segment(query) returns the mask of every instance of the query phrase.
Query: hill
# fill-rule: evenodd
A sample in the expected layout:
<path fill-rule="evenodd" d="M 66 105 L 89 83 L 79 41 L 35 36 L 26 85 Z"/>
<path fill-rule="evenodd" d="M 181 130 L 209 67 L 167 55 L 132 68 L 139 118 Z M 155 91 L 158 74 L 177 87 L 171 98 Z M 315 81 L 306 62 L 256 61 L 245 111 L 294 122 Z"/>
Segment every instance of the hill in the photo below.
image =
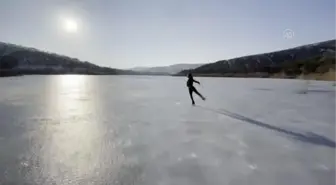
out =
<path fill-rule="evenodd" d="M 13 44 L 0 42 L 0 76 L 24 75 L 31 74 L 80 74 L 103 75 L 130 74 L 133 74 L 134 72 L 126 70 L 121 70 L 113 68 L 99 66 L 86 61 L 81 61 L 77 59 L 53 53 L 49 53 L 32 48 L 25 47 Z"/>
<path fill-rule="evenodd" d="M 130 70 L 143 73 L 156 74 L 167 74 L 165 75 L 175 74 L 183 70 L 188 70 L 196 68 L 201 66 L 205 64 L 175 64 L 173 65 L 167 66 L 149 67 L 139 67 L 131 68 Z"/>
<path fill-rule="evenodd" d="M 321 75 L 335 71 L 335 40 L 330 40 L 326 41 L 297 47 L 273 52 L 240 57 L 227 60 L 222 60 L 212 63 L 203 65 L 192 70 L 183 70 L 175 75 L 185 75 L 190 72 L 197 76 L 214 76 L 237 77 L 272 77 L 295 78 L 303 74 L 312 76 L 313 75 Z"/>

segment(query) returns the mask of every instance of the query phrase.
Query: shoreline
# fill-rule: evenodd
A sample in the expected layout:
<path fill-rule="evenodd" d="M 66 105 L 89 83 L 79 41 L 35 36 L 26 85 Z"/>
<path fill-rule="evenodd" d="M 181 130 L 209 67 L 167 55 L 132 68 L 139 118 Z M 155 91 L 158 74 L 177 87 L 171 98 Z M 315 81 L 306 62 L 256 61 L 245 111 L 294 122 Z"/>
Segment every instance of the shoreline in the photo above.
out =
<path fill-rule="evenodd" d="M 272 74 L 263 73 L 239 74 L 213 74 L 203 74 L 193 73 L 193 76 L 198 77 L 214 77 L 218 78 L 222 77 L 229 78 L 261 78 L 280 79 L 297 79 L 308 80 L 327 81 L 336 81 L 336 71 L 328 71 L 330 72 L 322 73 L 323 74 L 317 73 L 313 73 L 302 75 L 304 74 L 290 76 L 282 73 Z M 175 75 L 171 75 L 174 76 L 186 76 L 183 74 L 177 74 Z"/>

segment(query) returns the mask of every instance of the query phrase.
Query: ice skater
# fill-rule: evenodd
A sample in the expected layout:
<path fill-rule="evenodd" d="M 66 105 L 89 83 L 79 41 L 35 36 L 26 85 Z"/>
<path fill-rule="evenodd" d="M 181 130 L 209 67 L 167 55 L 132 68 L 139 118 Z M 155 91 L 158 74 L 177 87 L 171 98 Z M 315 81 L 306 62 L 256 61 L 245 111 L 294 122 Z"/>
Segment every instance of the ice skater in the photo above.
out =
<path fill-rule="evenodd" d="M 191 73 L 189 73 L 188 76 L 187 86 L 189 90 L 190 97 L 192 101 L 192 105 L 195 105 L 195 102 L 193 98 L 193 94 L 192 93 L 194 92 L 202 98 L 202 100 L 205 100 L 205 97 L 199 93 L 195 87 L 193 86 L 193 82 L 198 83 L 196 84 L 200 84 L 201 83 L 193 79 L 193 77 Z"/>

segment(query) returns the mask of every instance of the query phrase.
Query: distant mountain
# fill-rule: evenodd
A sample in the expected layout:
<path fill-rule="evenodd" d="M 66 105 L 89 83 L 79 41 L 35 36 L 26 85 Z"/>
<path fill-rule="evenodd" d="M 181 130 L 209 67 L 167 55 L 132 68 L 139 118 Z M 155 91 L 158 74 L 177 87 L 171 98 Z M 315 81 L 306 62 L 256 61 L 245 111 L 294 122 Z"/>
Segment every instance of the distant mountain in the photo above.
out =
<path fill-rule="evenodd" d="M 104 67 L 99 66 L 86 61 L 81 61 L 77 59 L 53 53 L 49 53 L 32 48 L 25 47 L 13 44 L 0 42 L 0 76 L 16 75 L 21 74 L 70 74 L 94 74 L 98 75 L 111 74 L 132 74 L 132 71 L 122 70 L 112 68 Z"/>
<path fill-rule="evenodd" d="M 168 66 L 150 67 L 139 67 L 131 68 L 130 70 L 143 73 L 147 73 L 162 74 L 166 74 L 170 75 L 171 74 L 175 74 L 183 70 L 187 70 L 196 68 L 203 65 L 204 64 L 176 64 Z"/>
<path fill-rule="evenodd" d="M 185 75 L 191 71 L 194 75 L 203 76 L 216 76 L 253 77 L 269 77 L 273 75 L 281 73 L 285 77 L 293 77 L 298 76 L 304 73 L 308 74 L 313 73 L 317 73 L 322 74 L 331 71 L 335 71 L 335 44 L 336 40 L 330 40 L 306 45 L 293 48 L 267 53 L 240 57 L 227 60 L 222 60 L 212 63 L 203 65 L 192 70 L 183 70 L 175 75 Z"/>

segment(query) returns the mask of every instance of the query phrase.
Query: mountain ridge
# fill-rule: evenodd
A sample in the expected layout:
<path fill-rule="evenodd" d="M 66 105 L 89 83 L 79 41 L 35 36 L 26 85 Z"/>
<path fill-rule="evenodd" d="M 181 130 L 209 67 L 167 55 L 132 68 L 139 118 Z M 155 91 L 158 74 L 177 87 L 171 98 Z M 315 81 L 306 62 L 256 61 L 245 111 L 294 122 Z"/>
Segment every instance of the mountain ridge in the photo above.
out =
<path fill-rule="evenodd" d="M 190 72 L 199 76 L 215 76 L 238 77 L 270 77 L 277 73 L 283 73 L 285 77 L 293 77 L 301 75 L 304 73 L 317 73 L 322 74 L 330 71 L 331 70 L 335 70 L 335 39 L 329 40 L 303 45 L 271 52 L 249 55 L 229 59 L 225 60 L 221 60 L 206 64 L 191 70 L 183 70 L 174 75 L 177 76 L 185 75 Z"/>
<path fill-rule="evenodd" d="M 35 48 L 28 47 L 22 46 L 15 44 L 10 43 L 0 42 L 0 76 L 13 76 L 17 75 L 40 74 L 80 74 L 103 75 L 132 74 L 137 74 L 132 71 L 113 68 L 101 66 L 91 63 L 87 61 L 82 61 L 78 59 L 63 55 L 40 50 Z"/>
<path fill-rule="evenodd" d="M 183 70 L 189 69 L 193 69 L 205 64 L 192 64 L 184 63 L 180 63 L 178 64 L 174 64 L 166 66 L 160 66 L 148 67 L 144 67 L 138 66 L 140 67 L 135 67 L 128 69 L 130 70 L 138 72 L 158 73 L 165 74 L 174 74 L 179 72 Z"/>

